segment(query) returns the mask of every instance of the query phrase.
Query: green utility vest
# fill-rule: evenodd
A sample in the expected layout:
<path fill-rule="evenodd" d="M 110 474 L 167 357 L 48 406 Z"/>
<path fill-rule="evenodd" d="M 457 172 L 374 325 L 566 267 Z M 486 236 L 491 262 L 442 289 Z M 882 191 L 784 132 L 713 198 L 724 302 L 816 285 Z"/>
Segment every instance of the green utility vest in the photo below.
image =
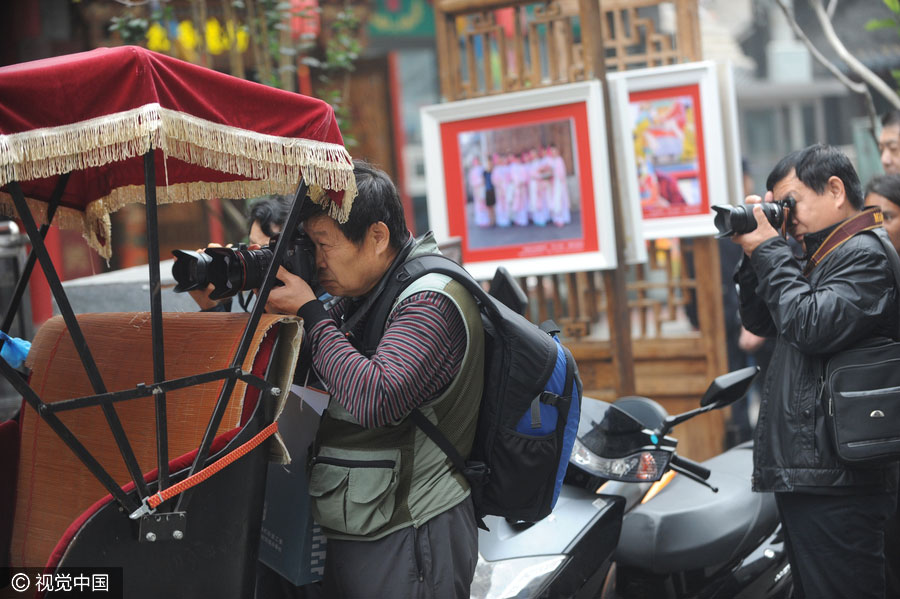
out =
<path fill-rule="evenodd" d="M 319 427 L 316 443 L 318 452 L 311 462 L 309 487 L 313 516 L 328 537 L 355 540 L 374 540 L 411 525 L 418 526 L 462 502 L 471 492 L 463 476 L 453 468 L 443 451 L 437 446 L 407 417 L 397 423 L 366 429 L 333 397 Z M 416 281 L 397 298 L 393 306 L 413 294 L 424 291 L 434 291 L 449 297 L 460 311 L 467 331 L 466 349 L 459 373 L 439 397 L 422 405 L 420 409 L 453 444 L 464 458 L 470 454 L 475 434 L 484 376 L 484 337 L 479 310 L 471 295 L 459 283 L 444 275 L 429 274 Z M 411 253 L 410 257 L 437 250 L 431 239 L 427 238 Z"/>

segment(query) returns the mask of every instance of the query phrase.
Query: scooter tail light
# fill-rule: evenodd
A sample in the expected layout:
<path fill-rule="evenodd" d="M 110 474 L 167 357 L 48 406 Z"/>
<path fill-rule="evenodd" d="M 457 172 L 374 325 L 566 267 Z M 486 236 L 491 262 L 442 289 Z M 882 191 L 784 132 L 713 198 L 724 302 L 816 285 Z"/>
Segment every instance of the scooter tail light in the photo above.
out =
<path fill-rule="evenodd" d="M 659 469 L 654 455 L 650 452 L 643 452 L 640 456 L 640 458 L 636 475 L 639 480 L 654 481 L 658 480 L 662 474 Z"/>
<path fill-rule="evenodd" d="M 577 440 L 570 460 L 576 465 L 593 475 L 613 480 L 625 482 L 653 482 L 659 480 L 666 471 L 670 457 L 668 452 L 651 450 L 638 452 L 624 457 L 608 458 L 597 455 Z"/>

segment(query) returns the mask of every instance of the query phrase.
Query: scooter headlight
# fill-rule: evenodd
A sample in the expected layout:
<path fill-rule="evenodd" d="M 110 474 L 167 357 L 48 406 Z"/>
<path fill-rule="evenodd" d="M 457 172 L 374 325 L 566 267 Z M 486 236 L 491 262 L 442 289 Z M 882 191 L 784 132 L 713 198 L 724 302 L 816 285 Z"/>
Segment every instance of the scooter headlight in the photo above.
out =
<path fill-rule="evenodd" d="M 594 453 L 576 438 L 570 461 L 594 476 L 625 482 L 653 482 L 659 480 L 665 472 L 670 458 L 670 453 L 665 451 L 643 451 L 619 458 L 604 458 Z"/>
<path fill-rule="evenodd" d="M 523 598 L 536 596 L 565 559 L 565 555 L 536 556 L 490 562 L 485 560 L 480 554 L 470 592 L 471 599 Z"/>

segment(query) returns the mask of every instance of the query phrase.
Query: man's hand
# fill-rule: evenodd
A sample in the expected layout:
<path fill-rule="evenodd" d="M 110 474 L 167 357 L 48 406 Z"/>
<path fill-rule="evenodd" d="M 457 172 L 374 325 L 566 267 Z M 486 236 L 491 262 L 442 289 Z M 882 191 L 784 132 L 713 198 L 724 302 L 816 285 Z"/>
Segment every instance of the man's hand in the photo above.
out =
<path fill-rule="evenodd" d="M 779 235 L 769 222 L 764 213 L 761 206 L 754 205 L 761 203 L 762 199 L 756 195 L 750 195 L 745 200 L 745 204 L 753 205 L 753 216 L 754 216 L 757 222 L 757 226 L 754 230 L 742 235 L 735 235 L 732 240 L 741 246 L 746 255 L 750 256 L 757 247 L 765 241 Z M 765 201 L 770 202 L 774 199 L 771 190 L 766 193 Z"/>
<path fill-rule="evenodd" d="M 279 266 L 276 272 L 276 278 L 283 283 L 283 286 L 274 286 L 270 291 L 265 308 L 265 312 L 275 314 L 296 315 L 298 309 L 308 302 L 317 299 L 309 285 L 301 278 L 289 272 L 283 266 Z M 250 244 L 248 249 L 255 250 L 261 247 L 257 244 Z M 257 295 L 259 290 L 254 290 Z"/>
<path fill-rule="evenodd" d="M 301 306 L 312 300 L 317 299 L 310 287 L 303 279 L 289 272 L 280 265 L 275 277 L 285 285 L 271 288 L 265 310 L 269 313 L 295 315 Z"/>
<path fill-rule="evenodd" d="M 205 289 L 197 289 L 188 291 L 189 294 L 201 310 L 208 310 L 225 301 L 224 299 L 216 300 L 209 299 L 209 295 L 214 291 L 214 285 L 210 283 Z M 215 243 L 209 243 L 207 248 L 213 248 L 222 247 L 221 244 Z M 204 252 L 205 248 L 197 248 L 197 252 Z M 226 247 L 232 247 L 229 243 Z"/>
<path fill-rule="evenodd" d="M 190 296 L 200 308 L 202 310 L 209 310 L 225 300 L 213 300 L 208 297 L 214 290 L 214 286 L 210 283 L 205 289 L 197 289 L 188 291 Z"/>
<path fill-rule="evenodd" d="M 765 338 L 756 335 L 743 327 L 741 329 L 738 344 L 740 349 L 746 353 L 751 354 L 755 353 L 762 347 L 766 340 Z"/>

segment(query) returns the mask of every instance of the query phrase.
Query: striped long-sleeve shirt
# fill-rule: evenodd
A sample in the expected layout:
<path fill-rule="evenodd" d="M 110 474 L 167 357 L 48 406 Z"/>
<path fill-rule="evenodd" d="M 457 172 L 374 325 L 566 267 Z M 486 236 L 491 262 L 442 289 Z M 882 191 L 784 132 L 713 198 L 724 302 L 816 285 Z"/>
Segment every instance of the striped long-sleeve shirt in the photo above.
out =
<path fill-rule="evenodd" d="M 466 334 L 463 320 L 457 308 L 449 298 L 437 292 L 426 291 L 417 293 L 402 301 L 389 316 L 385 332 L 373 356 L 368 358 L 358 351 L 340 331 L 335 321 L 344 306 L 338 303 L 329 315 L 319 301 L 308 302 L 298 313 L 304 321 L 316 371 L 332 396 L 365 427 L 371 428 L 399 421 L 421 404 L 437 397 L 458 373 L 465 352 Z"/>

